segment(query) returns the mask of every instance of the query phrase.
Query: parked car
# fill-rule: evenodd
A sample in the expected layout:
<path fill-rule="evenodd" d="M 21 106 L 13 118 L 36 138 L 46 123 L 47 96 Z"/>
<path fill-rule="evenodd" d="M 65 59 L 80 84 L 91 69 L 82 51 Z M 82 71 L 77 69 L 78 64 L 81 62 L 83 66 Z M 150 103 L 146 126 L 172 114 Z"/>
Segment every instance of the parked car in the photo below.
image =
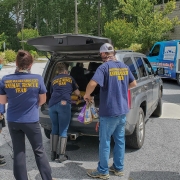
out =
<path fill-rule="evenodd" d="M 99 55 L 99 49 L 102 44 L 107 42 L 111 43 L 111 40 L 107 38 L 85 35 L 62 34 L 60 35 L 55 35 L 40 37 L 28 40 L 28 44 L 32 45 L 39 50 L 49 52 L 51 56 L 50 56 L 43 73 L 45 84 L 47 88 L 47 100 L 46 104 L 42 105 L 40 109 L 40 123 L 44 130 L 46 137 L 49 138 L 51 131 L 51 121 L 48 112 L 48 104 L 50 97 L 50 84 L 56 73 L 58 64 L 63 62 L 69 65 L 69 72 L 78 63 L 83 63 L 84 67 L 84 75 L 90 80 L 99 65 L 101 65 L 102 61 Z M 128 65 L 137 82 L 137 87 L 128 90 L 128 94 L 129 106 L 130 110 L 127 116 L 127 121 L 125 130 L 126 136 L 126 142 L 128 146 L 138 149 L 140 149 L 144 143 L 145 133 L 145 123 L 151 115 L 161 116 L 162 110 L 162 102 L 163 84 L 161 78 L 153 70 L 147 58 L 144 54 L 128 51 L 117 50 L 116 53 L 117 60 L 123 62 Z M 68 132 L 71 139 L 75 140 L 78 136 L 87 135 L 93 136 L 98 134 L 95 130 L 96 120 L 89 124 L 80 123 L 77 119 L 79 113 L 85 103 L 81 103 L 78 105 L 72 103 L 72 118 Z M 97 108 L 99 104 L 99 88 L 97 87 L 93 93 L 95 102 Z"/>

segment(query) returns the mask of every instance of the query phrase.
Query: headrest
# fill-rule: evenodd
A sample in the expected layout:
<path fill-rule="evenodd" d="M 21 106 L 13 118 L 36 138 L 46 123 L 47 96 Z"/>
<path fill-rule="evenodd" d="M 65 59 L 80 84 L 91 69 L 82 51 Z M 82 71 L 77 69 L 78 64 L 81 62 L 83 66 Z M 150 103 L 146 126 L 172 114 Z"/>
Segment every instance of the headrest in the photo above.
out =
<path fill-rule="evenodd" d="M 96 71 L 96 70 L 101 64 L 102 63 L 90 62 L 88 68 L 89 71 Z"/>

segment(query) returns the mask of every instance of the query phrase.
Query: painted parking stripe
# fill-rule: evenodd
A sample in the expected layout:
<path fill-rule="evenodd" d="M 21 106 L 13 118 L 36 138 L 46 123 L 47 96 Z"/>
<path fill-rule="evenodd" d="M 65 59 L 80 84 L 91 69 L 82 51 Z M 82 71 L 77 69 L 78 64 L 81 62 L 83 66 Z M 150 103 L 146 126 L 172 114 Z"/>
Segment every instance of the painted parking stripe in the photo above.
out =
<path fill-rule="evenodd" d="M 180 121 L 180 105 L 179 105 L 172 103 L 163 103 L 162 108 L 162 114 L 160 118 L 176 119 L 179 119 Z"/>

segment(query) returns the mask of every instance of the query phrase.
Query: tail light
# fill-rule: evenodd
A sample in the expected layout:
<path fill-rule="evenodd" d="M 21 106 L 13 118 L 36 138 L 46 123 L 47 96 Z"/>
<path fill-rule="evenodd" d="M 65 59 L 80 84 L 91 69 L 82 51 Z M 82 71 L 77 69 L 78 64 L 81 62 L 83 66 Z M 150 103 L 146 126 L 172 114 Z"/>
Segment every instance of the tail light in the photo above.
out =
<path fill-rule="evenodd" d="M 131 107 L 131 92 L 129 88 L 128 90 L 128 104 L 129 110 Z"/>

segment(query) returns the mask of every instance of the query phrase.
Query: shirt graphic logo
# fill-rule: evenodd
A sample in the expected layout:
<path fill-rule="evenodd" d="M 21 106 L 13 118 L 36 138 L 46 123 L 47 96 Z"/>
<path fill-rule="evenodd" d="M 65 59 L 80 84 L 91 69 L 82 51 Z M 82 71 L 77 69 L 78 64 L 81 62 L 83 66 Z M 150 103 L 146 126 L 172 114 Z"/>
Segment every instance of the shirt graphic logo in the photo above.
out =
<path fill-rule="evenodd" d="M 109 71 L 109 75 L 112 76 L 117 76 L 118 80 L 124 80 L 124 76 L 127 76 L 128 74 L 128 69 L 126 68 L 110 68 Z"/>
<path fill-rule="evenodd" d="M 72 83 L 72 79 L 69 77 L 61 77 L 63 78 L 58 78 L 53 81 L 52 84 L 53 85 L 58 84 L 60 86 L 64 86 L 68 83 Z"/>
<path fill-rule="evenodd" d="M 18 93 L 23 93 L 27 92 L 28 88 L 38 88 L 39 86 L 39 84 L 38 79 L 19 79 L 17 80 L 6 80 L 5 83 L 5 88 L 10 89 L 15 89 L 15 92 Z"/>

